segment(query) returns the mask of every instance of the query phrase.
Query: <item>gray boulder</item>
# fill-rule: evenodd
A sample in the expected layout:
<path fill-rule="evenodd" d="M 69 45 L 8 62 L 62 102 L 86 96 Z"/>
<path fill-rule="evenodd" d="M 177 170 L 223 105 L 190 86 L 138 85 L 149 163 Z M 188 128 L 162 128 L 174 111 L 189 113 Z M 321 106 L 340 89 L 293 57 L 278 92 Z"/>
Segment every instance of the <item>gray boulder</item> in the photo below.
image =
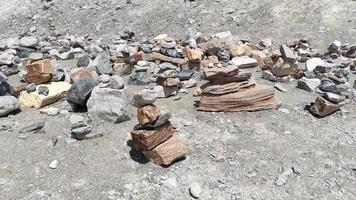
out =
<path fill-rule="evenodd" d="M 78 106 L 86 106 L 87 100 L 88 100 L 93 89 L 97 84 L 96 80 L 95 79 L 87 78 L 82 78 L 78 80 L 73 84 L 68 92 L 67 97 L 67 101 L 71 104 L 74 109 Z"/>
<path fill-rule="evenodd" d="M 1 96 L 0 99 L 0 116 L 3 116 L 8 114 L 18 109 L 19 107 L 18 101 L 16 97 L 12 96 Z"/>
<path fill-rule="evenodd" d="M 109 122 L 119 123 L 130 120 L 132 115 L 130 109 L 128 96 L 125 90 L 118 90 L 114 89 L 106 88 L 95 87 L 92 92 L 90 97 L 87 103 L 88 113 L 89 117 L 94 121 L 99 120 L 103 120 Z"/>
<path fill-rule="evenodd" d="M 20 46 L 25 47 L 34 47 L 38 46 L 39 42 L 38 38 L 34 36 L 24 36 L 26 37 L 22 37 L 20 40 Z"/>
<path fill-rule="evenodd" d="M 96 70 L 99 75 L 104 74 L 108 74 L 108 75 L 113 73 L 112 64 L 108 55 L 104 54 L 98 54 L 97 56 L 91 64 L 92 66 L 90 67 L 95 67 Z"/>

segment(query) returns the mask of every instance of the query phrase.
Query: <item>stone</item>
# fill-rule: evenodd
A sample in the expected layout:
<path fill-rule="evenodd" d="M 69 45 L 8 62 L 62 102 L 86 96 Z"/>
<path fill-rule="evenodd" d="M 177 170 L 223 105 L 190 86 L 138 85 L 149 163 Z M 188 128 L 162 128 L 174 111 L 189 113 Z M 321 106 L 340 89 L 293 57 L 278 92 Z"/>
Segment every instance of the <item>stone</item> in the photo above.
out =
<path fill-rule="evenodd" d="M 131 74 L 132 70 L 132 68 L 129 64 L 125 63 L 119 63 L 115 62 L 113 66 L 113 73 L 117 75 L 123 76 Z"/>
<path fill-rule="evenodd" d="M 272 72 L 268 70 L 263 70 L 262 73 L 262 77 L 267 80 L 274 82 L 277 81 L 276 75 L 275 77 Z"/>
<path fill-rule="evenodd" d="M 38 94 L 46 96 L 49 94 L 49 90 L 48 87 L 44 86 L 39 86 L 37 90 L 38 92 Z"/>
<path fill-rule="evenodd" d="M 37 131 L 43 128 L 45 128 L 43 127 L 47 124 L 43 121 L 38 121 L 40 122 L 34 122 L 27 125 L 22 128 L 19 132 L 20 133 L 25 133 L 35 131 Z"/>
<path fill-rule="evenodd" d="M 109 75 L 113 73 L 112 64 L 110 60 L 110 57 L 105 54 L 98 54 L 97 56 L 91 64 L 91 66 L 95 67 L 96 71 L 99 75 L 104 74 L 105 74 Z"/>
<path fill-rule="evenodd" d="M 158 92 L 154 90 L 153 90 L 146 89 L 139 92 L 134 95 L 131 103 L 133 106 L 138 108 L 143 106 L 152 104 L 157 100 L 158 96 Z"/>
<path fill-rule="evenodd" d="M 321 82 L 320 79 L 314 78 L 315 79 L 310 79 L 303 77 L 302 79 L 298 80 L 297 87 L 306 91 L 310 92 L 314 92 L 316 88 L 320 85 Z"/>
<path fill-rule="evenodd" d="M 75 107 L 78 106 L 86 106 L 88 100 L 92 91 L 97 84 L 96 80 L 95 80 L 91 78 L 82 78 L 73 83 L 73 84 L 69 90 L 67 96 L 67 100 L 71 105 Z"/>
<path fill-rule="evenodd" d="M 251 58 L 247 56 L 243 56 L 241 57 L 236 57 L 232 58 L 231 63 L 235 66 L 241 69 L 248 68 L 256 67 L 258 64 L 257 60 L 253 58 Z"/>
<path fill-rule="evenodd" d="M 157 84 L 159 85 L 171 87 L 172 86 L 176 86 L 180 84 L 180 82 L 179 78 L 162 78 L 158 77 L 156 81 Z"/>
<path fill-rule="evenodd" d="M 292 174 L 292 170 L 287 170 L 285 171 L 279 175 L 275 181 L 275 185 L 278 186 L 282 186 L 286 184 L 288 177 Z"/>
<path fill-rule="evenodd" d="M 179 51 L 175 48 L 167 48 L 161 47 L 160 49 L 160 53 L 163 55 L 174 58 L 182 58 L 183 56 L 181 52 L 182 51 Z"/>
<path fill-rule="evenodd" d="M 26 37 L 22 37 L 19 42 L 19 45 L 23 47 L 37 47 L 39 45 L 39 41 L 37 37 L 33 36 L 24 36 Z"/>
<path fill-rule="evenodd" d="M 173 136 L 168 139 L 168 140 L 154 148 L 153 150 L 149 151 L 143 151 L 143 153 L 147 159 L 156 164 L 164 166 L 168 166 L 172 164 L 175 161 L 184 157 L 188 154 L 188 149 L 186 145 L 183 141 L 179 136 Z"/>
<path fill-rule="evenodd" d="M 153 90 L 157 93 L 159 99 L 160 98 L 166 98 L 171 96 L 175 96 L 177 93 L 177 86 L 168 87 L 159 85 L 158 86 L 154 86 Z"/>
<path fill-rule="evenodd" d="M 50 108 L 45 108 L 40 110 L 40 113 L 45 114 L 49 116 L 57 116 L 59 114 L 60 110 L 58 108 L 52 107 L 48 107 Z"/>
<path fill-rule="evenodd" d="M 0 65 L 11 65 L 13 62 L 15 58 L 15 56 L 13 52 L 0 52 Z"/>
<path fill-rule="evenodd" d="M 282 92 L 287 92 L 288 90 L 281 85 L 282 84 L 276 83 L 274 86 L 276 89 Z"/>
<path fill-rule="evenodd" d="M 283 60 L 288 62 L 295 63 L 297 60 L 297 58 L 293 51 L 287 46 L 285 45 L 281 45 L 280 48 L 280 50 Z"/>
<path fill-rule="evenodd" d="M 214 34 L 213 37 L 220 39 L 220 40 L 225 42 L 228 43 L 233 43 L 233 37 L 231 32 L 229 31 L 224 31 L 226 32 L 222 32 Z"/>
<path fill-rule="evenodd" d="M 131 74 L 128 81 L 128 84 L 141 85 L 146 85 L 151 82 L 152 78 L 152 75 L 150 73 L 146 72 L 135 72 Z"/>
<path fill-rule="evenodd" d="M 140 106 L 137 110 L 137 118 L 139 122 L 139 124 L 144 125 L 149 123 L 153 123 L 158 117 L 160 112 L 158 107 L 152 104 L 153 105 L 148 105 L 141 107 Z"/>
<path fill-rule="evenodd" d="M 246 44 L 237 44 L 239 45 L 234 45 L 230 50 L 231 57 L 249 56 L 253 55 L 252 54 L 252 50 L 253 51 L 251 47 L 250 47 Z"/>
<path fill-rule="evenodd" d="M 279 59 L 272 67 L 271 72 L 277 77 L 281 77 L 290 75 L 294 75 L 298 73 L 299 72 L 299 68 L 297 64 L 296 63 L 292 63 L 287 61 L 283 61 L 283 59 Z"/>
<path fill-rule="evenodd" d="M 325 66 L 328 64 L 326 63 L 320 58 L 312 58 L 306 61 L 306 70 L 310 72 L 313 72 L 316 67 L 319 66 Z"/>
<path fill-rule="evenodd" d="M 55 55 L 56 58 L 63 60 L 67 60 L 74 59 L 75 57 L 75 56 L 74 52 L 68 51 L 70 52 L 65 52 L 58 54 Z"/>
<path fill-rule="evenodd" d="M 172 114 L 170 113 L 164 113 L 166 114 L 159 115 L 157 119 L 154 123 L 148 124 L 143 125 L 139 124 L 134 127 L 134 130 L 142 130 L 155 129 L 169 122 L 169 120 L 172 116 Z"/>
<path fill-rule="evenodd" d="M 49 164 L 49 168 L 52 169 L 56 169 L 59 163 L 59 161 L 58 160 L 54 160 Z"/>
<path fill-rule="evenodd" d="M 230 60 L 230 53 L 227 49 L 223 48 L 220 48 L 218 52 L 217 51 L 217 56 L 219 60 L 220 61 L 225 62 L 229 62 Z"/>
<path fill-rule="evenodd" d="M 22 91 L 20 94 L 19 99 L 20 107 L 26 107 L 30 108 L 31 107 L 40 108 L 53 103 L 65 97 L 71 86 L 72 85 L 66 82 L 53 82 L 49 84 L 45 84 L 44 86 L 48 87 L 49 92 L 47 96 L 40 95 L 37 91 L 29 93 L 25 92 L 27 91 Z"/>
<path fill-rule="evenodd" d="M 0 117 L 4 116 L 18 109 L 19 108 L 19 104 L 17 98 L 13 96 L 0 96 Z"/>
<path fill-rule="evenodd" d="M 329 92 L 326 92 L 323 96 L 324 98 L 333 103 L 337 104 L 345 100 L 347 98 L 344 96 Z"/>
<path fill-rule="evenodd" d="M 72 82 L 75 82 L 80 79 L 83 78 L 97 79 L 98 77 L 97 73 L 93 71 L 91 71 L 85 68 L 75 68 L 70 71 L 69 76 Z"/>
<path fill-rule="evenodd" d="M 85 124 L 83 126 L 74 128 L 72 127 L 71 133 L 71 137 L 74 139 L 81 140 L 86 139 L 86 137 L 91 131 L 91 127 Z"/>
<path fill-rule="evenodd" d="M 177 58 L 171 57 L 155 52 L 153 52 L 151 56 L 152 58 L 152 59 L 168 62 L 177 64 L 182 65 L 184 65 L 188 63 L 188 59 L 186 58 L 182 59 L 184 58 Z"/>
<path fill-rule="evenodd" d="M 124 83 L 123 77 L 122 79 L 121 77 L 117 75 L 114 75 L 110 77 L 110 86 L 108 86 L 112 89 L 116 89 L 119 90 L 124 89 L 125 85 L 125 81 Z"/>
<path fill-rule="evenodd" d="M 330 115 L 335 112 L 339 110 L 340 108 L 340 106 L 331 102 L 328 101 L 322 97 L 317 97 L 315 101 L 310 107 L 310 111 L 311 113 L 320 117 L 324 117 Z"/>
<path fill-rule="evenodd" d="M 179 75 L 177 71 L 175 70 L 166 70 L 162 72 L 161 70 L 159 71 L 155 74 L 158 78 L 164 78 L 162 79 L 171 78 L 177 78 Z"/>
<path fill-rule="evenodd" d="M 203 68 L 207 68 L 211 66 L 214 66 L 219 63 L 219 61 L 217 57 L 215 56 L 209 56 L 209 57 L 201 61 L 201 66 L 202 64 Z"/>
<path fill-rule="evenodd" d="M 35 61 L 42 60 L 44 57 L 43 53 L 37 52 L 33 52 L 35 53 L 30 53 L 29 55 L 29 59 L 33 61 Z"/>
<path fill-rule="evenodd" d="M 197 86 L 197 81 L 193 79 L 188 79 L 190 80 L 184 81 L 181 82 L 183 87 L 186 88 L 191 88 Z"/>
<path fill-rule="evenodd" d="M 339 82 L 338 80 L 327 77 L 329 78 L 324 78 L 322 79 L 320 84 L 318 88 L 323 91 L 328 92 L 336 93 L 337 94 L 341 94 L 345 93 L 349 91 L 349 88 L 348 83 Z"/>
<path fill-rule="evenodd" d="M 51 78 L 52 74 L 52 66 L 49 59 L 45 59 L 47 60 L 40 60 L 27 65 L 26 64 L 27 73 L 24 77 L 24 80 L 29 83 L 34 83 L 37 85 L 48 82 Z"/>
<path fill-rule="evenodd" d="M 202 189 L 199 183 L 198 182 L 194 182 L 190 184 L 190 188 L 189 189 L 190 195 L 194 198 L 200 198 L 200 197 L 202 190 Z"/>
<path fill-rule="evenodd" d="M 331 53 L 338 53 L 341 47 L 341 42 L 336 40 L 330 44 L 328 48 L 328 51 Z"/>
<path fill-rule="evenodd" d="M 166 141 L 171 137 L 173 136 L 173 128 L 170 122 L 167 123 L 161 126 L 156 129 L 150 130 L 135 130 L 131 132 L 131 136 L 134 143 L 133 148 L 139 151 L 145 150 L 143 151 L 149 151 L 153 149 L 159 145 L 160 144 Z"/>
<path fill-rule="evenodd" d="M 84 68 L 88 66 L 90 62 L 90 58 L 89 54 L 82 54 L 78 56 L 77 63 L 77 67 L 80 68 Z"/>
<path fill-rule="evenodd" d="M 163 71 L 170 70 L 177 70 L 178 68 L 177 66 L 171 63 L 167 62 L 164 62 L 160 64 L 159 63 L 158 68 Z"/>
<path fill-rule="evenodd" d="M 102 120 L 115 123 L 119 123 L 130 120 L 131 115 L 129 103 L 128 96 L 125 90 L 118 90 L 114 89 L 106 88 L 95 87 L 92 92 L 90 97 L 87 102 L 88 115 L 93 121 L 98 120 Z"/>
<path fill-rule="evenodd" d="M 178 76 L 181 82 L 182 81 L 186 81 L 188 80 L 192 77 L 195 72 L 196 71 L 190 70 L 183 70 L 179 72 Z"/>
<path fill-rule="evenodd" d="M 190 62 L 193 62 L 200 63 L 203 57 L 203 52 L 201 50 L 197 49 L 184 48 L 184 51 Z"/>
<path fill-rule="evenodd" d="M 204 68 L 203 71 L 205 77 L 203 77 L 207 80 L 212 81 L 220 79 L 223 79 L 227 77 L 232 77 L 239 74 L 239 69 L 237 66 L 233 65 L 229 65 L 226 67 L 220 67 Z"/>

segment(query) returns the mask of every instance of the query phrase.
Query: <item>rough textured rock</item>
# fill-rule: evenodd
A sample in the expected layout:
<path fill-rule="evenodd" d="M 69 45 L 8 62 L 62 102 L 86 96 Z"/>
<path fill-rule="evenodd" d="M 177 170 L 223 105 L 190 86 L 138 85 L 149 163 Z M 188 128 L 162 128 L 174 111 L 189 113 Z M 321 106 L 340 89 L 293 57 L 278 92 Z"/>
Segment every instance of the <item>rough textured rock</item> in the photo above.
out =
<path fill-rule="evenodd" d="M 320 79 L 311 79 L 303 78 L 299 80 L 298 81 L 297 86 L 301 89 L 305 90 L 309 92 L 314 92 L 316 88 L 320 85 L 321 82 Z"/>
<path fill-rule="evenodd" d="M 253 58 L 251 58 L 247 56 L 244 56 L 240 57 L 236 57 L 232 58 L 231 63 L 241 69 L 246 68 L 256 67 L 258 64 L 257 60 Z"/>
<path fill-rule="evenodd" d="M 76 82 L 78 80 L 82 78 L 90 78 L 94 79 L 98 78 L 98 76 L 96 72 L 88 70 L 89 69 L 83 68 L 76 68 L 71 70 L 69 75 L 72 82 Z"/>
<path fill-rule="evenodd" d="M 154 105 L 148 105 L 141 107 L 137 109 L 137 118 L 140 124 L 143 125 L 147 124 L 148 123 L 152 123 L 156 120 L 159 115 L 160 112 L 158 107 Z"/>
<path fill-rule="evenodd" d="M 310 112 L 320 117 L 324 117 L 329 115 L 339 110 L 340 108 L 340 106 L 336 104 L 332 103 L 328 101 L 322 97 L 317 97 L 315 101 L 310 108 Z"/>
<path fill-rule="evenodd" d="M 82 78 L 73 83 L 73 84 L 68 92 L 67 99 L 68 102 L 70 103 L 75 107 L 76 105 L 81 106 L 85 106 L 90 95 L 92 91 L 97 84 L 96 80 L 89 78 Z"/>
<path fill-rule="evenodd" d="M 19 104 L 17 98 L 13 96 L 0 96 L 0 117 L 8 114 L 18 109 L 19 108 Z"/>
<path fill-rule="evenodd" d="M 46 59 L 47 60 L 40 60 L 27 65 L 26 64 L 27 73 L 24 77 L 25 80 L 29 83 L 34 83 L 37 85 L 48 82 L 51 78 L 52 74 L 52 64 L 51 66 L 50 60 Z"/>
<path fill-rule="evenodd" d="M 148 151 L 152 150 L 154 148 L 167 140 L 172 136 L 174 131 L 170 122 L 167 123 L 153 130 L 135 130 L 131 132 L 131 136 L 133 140 L 135 149 L 141 151 L 143 150 Z"/>
<path fill-rule="evenodd" d="M 20 107 L 31 107 L 40 108 L 47 105 L 51 104 L 63 98 L 67 95 L 67 93 L 71 87 L 71 84 L 70 84 L 66 82 L 53 82 L 49 84 L 45 84 L 44 86 L 48 87 L 49 92 L 47 96 L 40 95 L 37 91 L 29 93 L 25 92 L 27 91 L 22 91 L 20 94 L 19 99 Z"/>
<path fill-rule="evenodd" d="M 156 164 L 164 166 L 168 166 L 178 159 L 185 157 L 188 153 L 188 149 L 184 141 L 178 136 L 172 136 L 172 137 L 152 150 L 150 151 L 143 151 L 143 152 L 147 159 Z"/>
<path fill-rule="evenodd" d="M 280 50 L 282 57 L 285 61 L 293 63 L 296 62 L 297 58 L 293 51 L 287 46 L 285 45 L 281 45 L 280 48 Z"/>
<path fill-rule="evenodd" d="M 138 107 L 136 108 L 141 107 L 147 105 L 152 104 L 157 100 L 158 96 L 158 92 L 154 90 L 145 89 L 137 93 L 133 96 L 132 102 L 131 102 L 133 106 Z"/>
<path fill-rule="evenodd" d="M 114 89 L 106 88 L 95 87 L 92 92 L 90 97 L 87 102 L 88 114 L 90 118 L 94 121 L 97 119 L 106 121 L 110 122 L 119 123 L 130 120 L 130 118 L 132 115 L 130 110 L 129 101 L 125 90 L 118 90 Z"/>

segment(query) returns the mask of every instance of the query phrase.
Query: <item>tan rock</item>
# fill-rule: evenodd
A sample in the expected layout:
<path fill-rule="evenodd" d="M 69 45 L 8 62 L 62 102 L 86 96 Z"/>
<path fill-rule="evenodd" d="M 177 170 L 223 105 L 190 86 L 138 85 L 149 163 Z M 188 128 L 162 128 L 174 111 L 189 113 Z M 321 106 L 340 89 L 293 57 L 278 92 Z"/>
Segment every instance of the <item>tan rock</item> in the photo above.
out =
<path fill-rule="evenodd" d="M 193 93 L 193 96 L 196 97 L 202 96 L 203 92 L 203 90 L 202 89 L 198 87 Z"/>
<path fill-rule="evenodd" d="M 122 62 L 115 62 L 113 66 L 113 73 L 117 75 L 124 76 L 122 75 L 127 75 L 131 74 L 132 70 L 132 68 L 129 64 Z"/>
<path fill-rule="evenodd" d="M 175 86 L 180 84 L 180 79 L 178 78 L 157 78 L 156 83 L 159 85 L 171 87 L 169 86 Z"/>
<path fill-rule="evenodd" d="M 271 70 L 271 71 L 275 76 L 280 77 L 284 76 L 293 75 L 297 74 L 299 72 L 299 68 L 297 64 L 296 63 L 292 63 L 287 61 L 284 61 L 281 57 L 273 66 Z"/>
<path fill-rule="evenodd" d="M 186 57 L 185 59 L 179 58 L 175 58 L 167 56 L 164 55 L 156 52 L 153 52 L 151 56 L 153 59 L 162 61 L 169 62 L 181 65 L 186 65 L 188 63 L 188 59 Z"/>
<path fill-rule="evenodd" d="M 245 44 L 237 44 L 239 45 L 235 45 L 230 49 L 230 53 L 232 57 L 243 56 L 251 56 L 252 54 L 252 48 Z"/>
<path fill-rule="evenodd" d="M 70 78 L 72 82 L 74 82 L 82 78 L 94 78 L 94 79 L 98 78 L 98 74 L 96 72 L 88 70 L 89 69 L 83 68 L 75 68 L 70 71 Z"/>
<path fill-rule="evenodd" d="M 170 139 L 163 143 L 157 146 L 157 147 L 150 151 L 143 151 L 143 153 L 147 159 L 156 164 L 164 166 L 168 166 L 172 164 L 175 161 L 186 156 L 188 153 L 188 149 L 184 141 L 178 136 L 172 136 Z"/>
<path fill-rule="evenodd" d="M 233 65 L 229 65 L 226 67 L 220 67 L 204 68 L 203 70 L 205 77 L 205 79 L 210 81 L 219 79 L 227 77 L 231 77 L 239 74 L 239 68 Z"/>
<path fill-rule="evenodd" d="M 232 58 L 231 63 L 241 69 L 246 68 L 256 67 L 258 64 L 257 60 L 253 58 L 251 58 L 247 56 L 244 56 L 240 57 L 236 57 Z"/>
<path fill-rule="evenodd" d="M 135 130 L 131 132 L 131 136 L 134 144 L 133 143 L 133 148 L 140 151 L 143 150 L 149 151 L 151 150 L 160 144 L 164 142 L 170 138 L 173 134 L 174 133 L 173 128 L 170 122 L 169 122 L 154 130 Z"/>
<path fill-rule="evenodd" d="M 38 91 L 27 93 L 26 91 L 22 91 L 20 94 L 19 99 L 20 107 L 25 107 L 29 108 L 31 107 L 40 108 L 53 103 L 65 97 L 67 93 L 71 86 L 72 85 L 66 82 L 53 82 L 49 84 L 43 84 L 43 85 L 48 87 L 50 93 L 46 96 L 38 94 Z M 38 87 L 42 85 L 37 86 Z"/>
<path fill-rule="evenodd" d="M 199 63 L 201 62 L 203 56 L 203 52 L 201 50 L 197 49 L 184 48 L 183 51 L 186 56 L 187 58 L 188 56 L 189 61 Z"/>
<path fill-rule="evenodd" d="M 204 68 L 208 68 L 210 66 L 214 66 L 214 65 L 219 63 L 218 57 L 216 56 L 209 56 L 209 57 L 201 62 L 201 63 L 203 67 Z"/>
<path fill-rule="evenodd" d="M 158 117 L 160 112 L 158 107 L 152 104 L 153 105 L 148 105 L 138 108 L 137 113 L 137 117 L 140 124 L 143 125 L 154 122 L 157 118 Z"/>
<path fill-rule="evenodd" d="M 339 110 L 340 109 L 340 105 L 335 104 L 328 101 L 322 97 L 317 97 L 314 104 L 310 107 L 310 112 L 320 117 L 324 117 L 329 115 Z"/>

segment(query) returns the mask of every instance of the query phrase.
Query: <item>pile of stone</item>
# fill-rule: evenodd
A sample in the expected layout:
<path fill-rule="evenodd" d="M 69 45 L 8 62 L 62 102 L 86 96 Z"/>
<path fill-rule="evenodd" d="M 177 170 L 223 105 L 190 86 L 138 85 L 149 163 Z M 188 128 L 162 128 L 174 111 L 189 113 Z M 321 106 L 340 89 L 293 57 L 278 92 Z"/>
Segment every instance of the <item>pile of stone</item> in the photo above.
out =
<path fill-rule="evenodd" d="M 275 96 L 274 89 L 268 86 L 257 84 L 251 80 L 251 73 L 241 73 L 238 67 L 234 65 L 228 65 L 224 67 L 217 66 L 204 68 L 205 79 L 209 81 L 201 87 L 203 93 L 198 105 L 198 110 L 203 111 L 221 111 L 225 112 L 240 111 L 253 111 L 271 109 L 277 108 L 281 104 Z"/>
<path fill-rule="evenodd" d="M 157 93 L 151 90 L 144 90 L 134 96 L 132 104 L 137 108 L 137 117 L 139 124 L 135 126 L 133 131 L 131 133 L 133 143 L 132 147 L 138 151 L 142 151 L 146 158 L 157 165 L 165 166 L 169 166 L 175 161 L 185 157 L 187 155 L 188 151 L 186 144 L 180 137 L 174 134 L 174 130 L 170 121 L 171 115 L 170 113 L 160 114 L 160 111 L 158 107 L 153 104 L 158 97 Z"/>

